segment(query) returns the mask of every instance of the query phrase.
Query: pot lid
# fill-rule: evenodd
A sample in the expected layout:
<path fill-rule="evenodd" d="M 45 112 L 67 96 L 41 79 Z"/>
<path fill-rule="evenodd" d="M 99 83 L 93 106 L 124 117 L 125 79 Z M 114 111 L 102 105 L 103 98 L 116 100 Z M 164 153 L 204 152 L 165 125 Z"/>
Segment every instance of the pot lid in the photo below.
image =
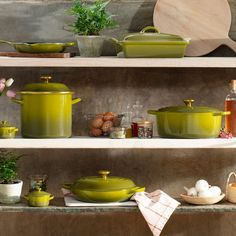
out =
<path fill-rule="evenodd" d="M 36 187 L 34 191 L 31 192 L 27 195 L 30 197 L 37 197 L 50 196 L 51 194 L 44 191 L 43 190 L 42 192 L 40 187 Z"/>
<path fill-rule="evenodd" d="M 0 128 L 16 128 L 11 125 L 10 124 L 8 121 L 4 120 L 2 121 L 0 121 Z"/>
<path fill-rule="evenodd" d="M 52 77 L 50 76 L 41 76 L 40 78 L 42 82 L 40 83 L 31 83 L 26 85 L 23 90 L 25 93 L 25 91 L 30 92 L 54 92 L 52 91 L 59 92 L 67 92 L 71 90 L 64 84 L 62 83 L 51 83 L 48 81 L 52 79 Z"/>
<path fill-rule="evenodd" d="M 157 111 L 160 112 L 171 112 L 188 113 L 216 113 L 221 112 L 221 111 L 215 108 L 210 107 L 198 106 L 194 106 L 191 104 L 195 101 L 192 99 L 186 99 L 184 100 L 185 106 L 174 106 L 162 108 Z"/>
<path fill-rule="evenodd" d="M 133 181 L 127 178 L 120 177 L 114 176 L 108 176 L 111 172 L 106 170 L 101 170 L 98 172 L 101 176 L 93 176 L 83 177 L 79 179 L 75 182 L 75 187 L 82 190 L 88 190 L 105 191 L 116 190 L 125 189 L 129 189 L 135 187 L 135 185 Z"/>
<path fill-rule="evenodd" d="M 124 41 L 161 41 L 183 41 L 185 40 L 181 37 L 177 35 L 168 34 L 160 33 L 158 29 L 155 27 L 151 26 L 147 26 L 138 33 L 135 33 L 127 35 L 124 39 Z M 150 30 L 155 31 L 153 32 L 149 32 Z"/>

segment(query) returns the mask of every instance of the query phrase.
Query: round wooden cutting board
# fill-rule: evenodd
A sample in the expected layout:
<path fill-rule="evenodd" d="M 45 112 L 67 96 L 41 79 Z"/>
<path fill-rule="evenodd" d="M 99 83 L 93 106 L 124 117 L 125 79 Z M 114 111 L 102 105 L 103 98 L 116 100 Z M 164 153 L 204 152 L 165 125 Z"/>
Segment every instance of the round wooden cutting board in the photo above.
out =
<path fill-rule="evenodd" d="M 201 56 L 211 52 L 221 45 L 224 44 L 228 46 L 236 52 L 236 43 L 228 37 L 231 24 L 231 11 L 227 0 L 158 0 L 155 6 L 154 11 L 153 19 L 155 27 L 159 28 L 160 32 L 165 33 L 177 34 L 185 38 L 191 38 L 190 44 L 187 48 L 185 55 L 188 56 Z"/>

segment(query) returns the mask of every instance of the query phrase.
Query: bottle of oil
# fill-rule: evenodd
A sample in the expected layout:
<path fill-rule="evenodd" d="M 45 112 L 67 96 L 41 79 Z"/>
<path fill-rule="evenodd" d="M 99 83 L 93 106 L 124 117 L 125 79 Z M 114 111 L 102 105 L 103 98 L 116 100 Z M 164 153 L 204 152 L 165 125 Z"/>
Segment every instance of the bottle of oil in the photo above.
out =
<path fill-rule="evenodd" d="M 141 115 L 142 111 L 143 105 L 141 105 L 139 101 L 135 101 L 137 102 L 133 105 L 133 112 L 134 116 L 132 118 L 132 122 L 131 126 L 132 130 L 132 137 L 138 137 L 138 122 L 140 122 L 144 120 L 143 116 Z"/>
<path fill-rule="evenodd" d="M 230 93 L 226 96 L 225 103 L 225 111 L 230 111 L 231 113 L 230 115 L 226 115 L 225 122 L 225 127 L 227 132 L 231 132 L 234 137 L 236 137 L 236 80 L 231 80 L 230 85 Z"/>

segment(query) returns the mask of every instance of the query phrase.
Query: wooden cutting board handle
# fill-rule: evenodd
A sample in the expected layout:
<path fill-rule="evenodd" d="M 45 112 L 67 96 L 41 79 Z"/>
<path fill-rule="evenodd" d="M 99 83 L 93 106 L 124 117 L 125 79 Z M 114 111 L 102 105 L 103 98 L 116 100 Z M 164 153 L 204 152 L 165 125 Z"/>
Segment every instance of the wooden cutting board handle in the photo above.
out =
<path fill-rule="evenodd" d="M 230 38 L 227 38 L 221 43 L 229 47 L 230 48 L 236 53 L 236 42 Z"/>

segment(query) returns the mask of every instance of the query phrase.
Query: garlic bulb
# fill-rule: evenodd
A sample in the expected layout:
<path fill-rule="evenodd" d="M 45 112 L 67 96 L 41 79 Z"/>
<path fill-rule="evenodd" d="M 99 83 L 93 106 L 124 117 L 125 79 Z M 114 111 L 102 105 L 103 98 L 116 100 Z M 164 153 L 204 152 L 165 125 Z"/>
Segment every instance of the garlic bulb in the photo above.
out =
<path fill-rule="evenodd" d="M 213 186 L 209 188 L 210 193 L 211 191 L 212 197 L 217 197 L 221 195 L 221 189 L 217 186 Z"/>
<path fill-rule="evenodd" d="M 207 189 L 208 190 L 198 192 L 198 197 L 212 197 L 212 193 Z"/>
<path fill-rule="evenodd" d="M 195 185 L 195 187 L 198 193 L 199 192 L 203 192 L 209 189 L 209 185 L 207 181 L 205 180 L 198 180 Z"/>
<path fill-rule="evenodd" d="M 184 187 L 184 188 L 186 191 L 188 196 L 197 196 L 197 192 L 195 188 L 196 187 L 192 187 L 190 188 Z"/>

